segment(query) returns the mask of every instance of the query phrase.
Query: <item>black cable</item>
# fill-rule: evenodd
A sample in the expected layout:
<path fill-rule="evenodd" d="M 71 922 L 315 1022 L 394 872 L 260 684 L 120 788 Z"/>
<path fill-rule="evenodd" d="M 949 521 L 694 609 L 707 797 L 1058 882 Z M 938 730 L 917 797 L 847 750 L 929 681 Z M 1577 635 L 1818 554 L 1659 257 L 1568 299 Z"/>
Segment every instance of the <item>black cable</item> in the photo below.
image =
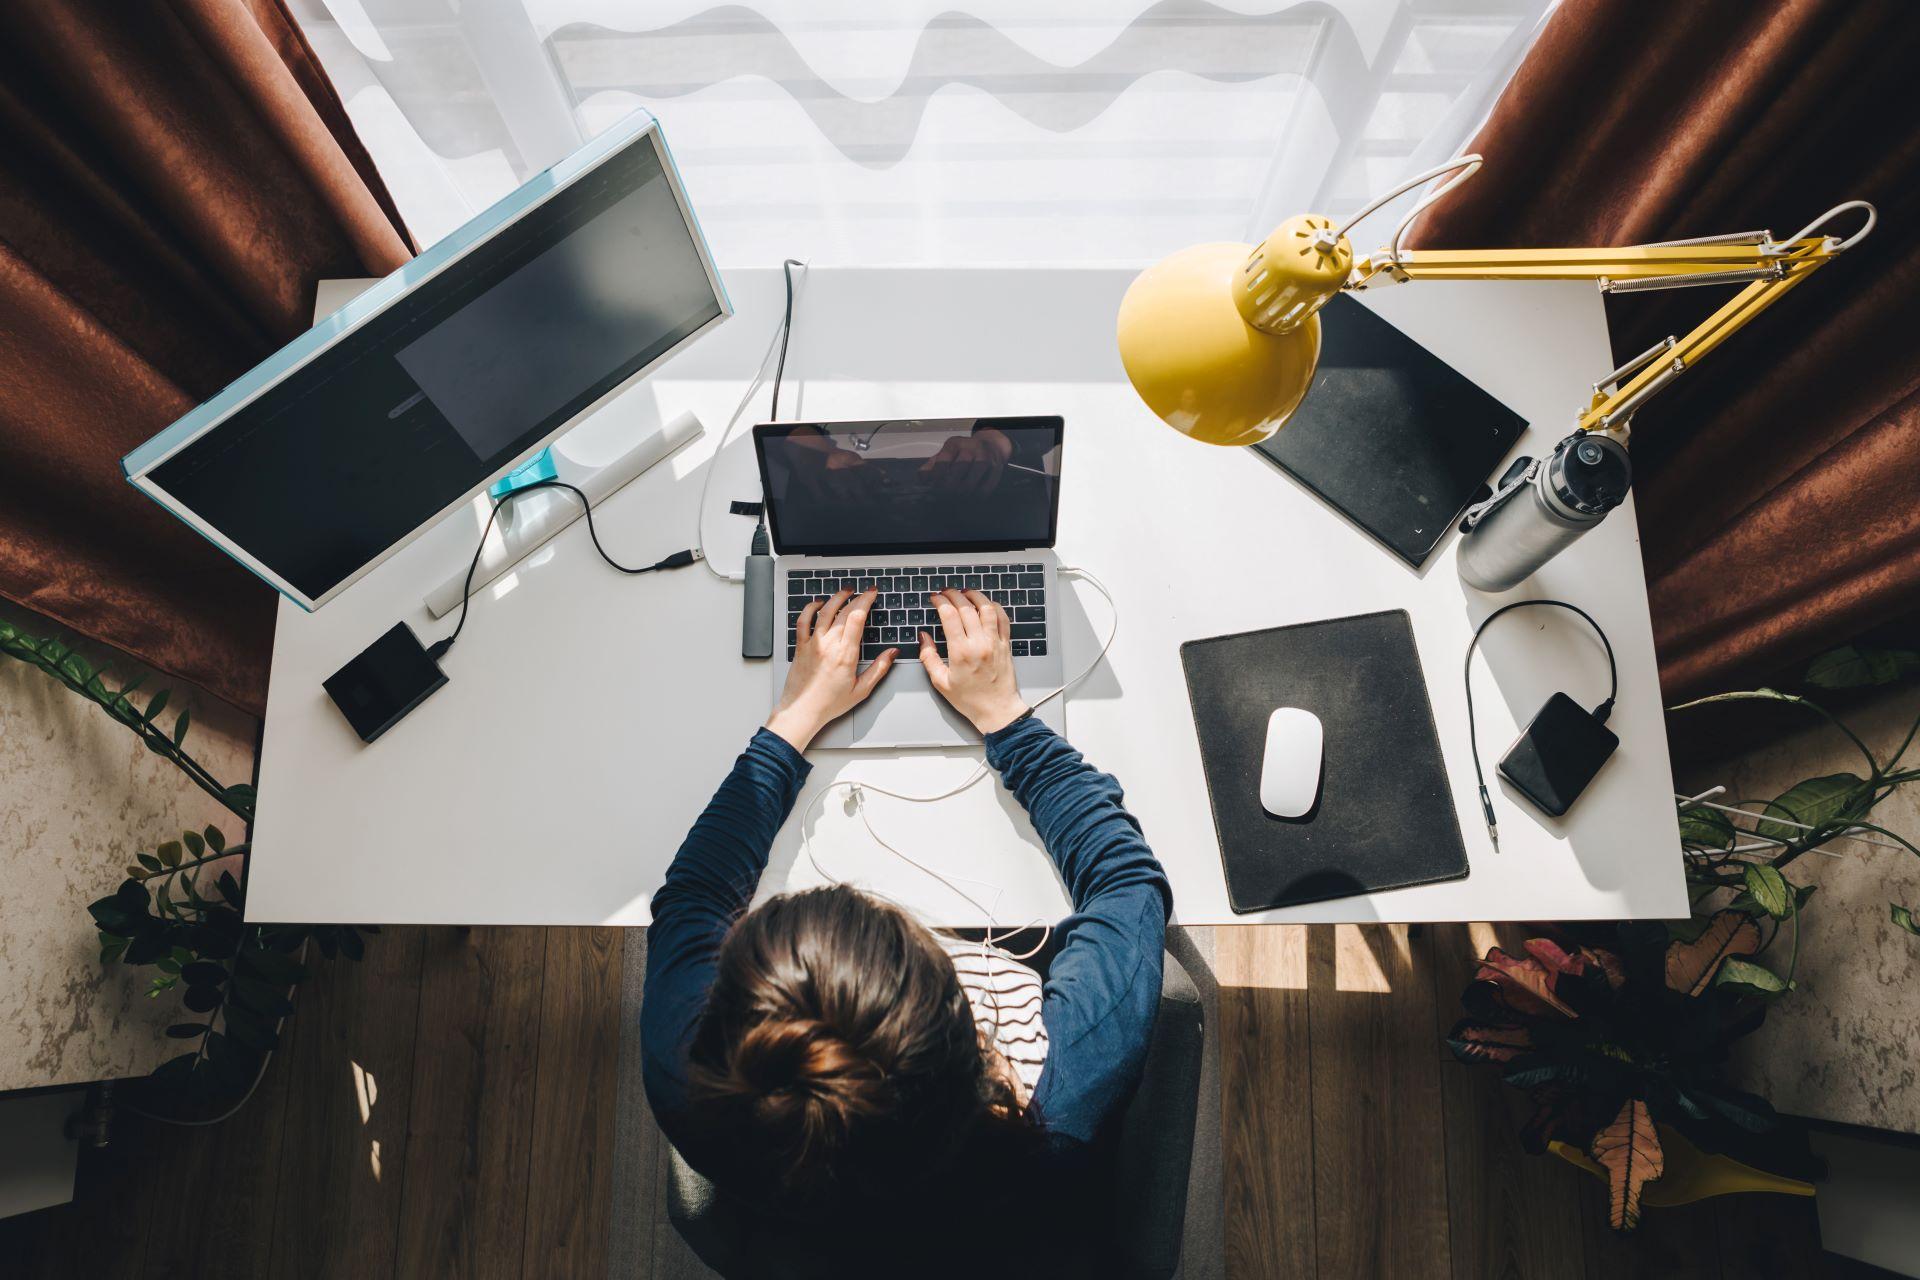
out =
<path fill-rule="evenodd" d="M 783 264 L 783 275 L 785 283 L 785 300 L 781 332 L 779 355 L 772 387 L 770 421 L 779 421 L 779 398 L 793 322 L 794 295 L 792 269 L 797 266 L 805 268 L 806 263 L 788 257 Z M 771 555 L 770 538 L 766 521 L 765 494 L 750 545 L 749 556 Z"/>
<path fill-rule="evenodd" d="M 785 281 L 785 305 L 783 317 L 780 350 L 772 392 L 770 420 L 779 421 L 779 396 L 792 328 L 794 295 L 793 290 L 792 268 L 807 265 L 801 261 L 789 258 L 783 262 L 783 273 Z"/>
<path fill-rule="evenodd" d="M 460 614 L 453 632 L 428 648 L 428 654 L 437 661 L 451 649 L 464 627 L 470 603 L 474 576 L 491 530 L 502 507 L 523 495 L 538 489 L 559 489 L 568 491 L 581 501 L 593 547 L 607 564 L 623 574 L 638 575 L 690 565 L 699 559 L 699 551 L 692 549 L 679 551 L 651 565 L 636 567 L 624 565 L 612 558 L 599 540 L 591 503 L 583 491 L 570 483 L 554 479 L 545 479 L 520 486 L 494 501 L 463 583 Z"/>
<path fill-rule="evenodd" d="M 1496 820 L 1485 781 L 1477 743 L 1471 679 L 1471 660 L 1484 633 L 1495 620 L 1513 610 L 1535 606 L 1549 606 L 1567 610 L 1581 617 L 1601 640 L 1608 660 L 1610 681 L 1610 695 L 1592 711 L 1595 720 L 1603 724 L 1609 717 L 1618 695 L 1618 676 L 1615 656 L 1606 633 L 1586 611 L 1573 604 L 1555 599 L 1530 599 L 1510 603 L 1492 612 L 1477 627 L 1470 641 L 1463 664 L 1471 755 L 1475 771 L 1479 797 L 1490 836 L 1497 851 L 1498 845 Z"/>

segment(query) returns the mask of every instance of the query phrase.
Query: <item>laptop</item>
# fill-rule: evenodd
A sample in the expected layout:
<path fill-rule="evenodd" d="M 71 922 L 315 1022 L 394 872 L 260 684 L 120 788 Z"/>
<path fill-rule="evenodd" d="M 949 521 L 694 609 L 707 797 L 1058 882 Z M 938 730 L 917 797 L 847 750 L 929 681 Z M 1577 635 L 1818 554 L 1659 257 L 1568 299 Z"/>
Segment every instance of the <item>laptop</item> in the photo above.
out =
<path fill-rule="evenodd" d="M 797 618 L 806 604 L 844 589 L 877 591 L 863 646 L 863 665 L 891 646 L 901 650 L 894 668 L 872 696 L 815 738 L 816 746 L 851 748 L 931 747 L 977 744 L 979 734 L 933 690 L 919 657 L 918 632 L 929 631 L 944 655 L 945 637 L 927 595 L 948 586 L 985 593 L 1008 610 L 1018 685 L 1029 703 L 1064 684 L 1055 542 L 1063 427 L 1060 416 L 760 423 L 753 434 L 776 561 L 776 638 L 771 680 L 777 700 L 794 653 Z M 1064 699 L 1055 698 L 1036 715 L 1064 732 Z"/>

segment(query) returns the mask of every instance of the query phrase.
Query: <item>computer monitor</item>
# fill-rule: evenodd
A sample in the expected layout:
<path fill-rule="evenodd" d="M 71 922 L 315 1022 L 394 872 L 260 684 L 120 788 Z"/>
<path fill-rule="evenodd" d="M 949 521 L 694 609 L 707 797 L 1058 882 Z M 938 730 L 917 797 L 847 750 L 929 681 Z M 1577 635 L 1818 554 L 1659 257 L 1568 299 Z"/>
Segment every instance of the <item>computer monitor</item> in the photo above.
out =
<path fill-rule="evenodd" d="M 636 112 L 443 239 L 123 459 L 129 481 L 304 608 L 315 609 L 499 477 L 535 457 L 572 424 L 728 317 L 732 309 L 655 118 Z"/>

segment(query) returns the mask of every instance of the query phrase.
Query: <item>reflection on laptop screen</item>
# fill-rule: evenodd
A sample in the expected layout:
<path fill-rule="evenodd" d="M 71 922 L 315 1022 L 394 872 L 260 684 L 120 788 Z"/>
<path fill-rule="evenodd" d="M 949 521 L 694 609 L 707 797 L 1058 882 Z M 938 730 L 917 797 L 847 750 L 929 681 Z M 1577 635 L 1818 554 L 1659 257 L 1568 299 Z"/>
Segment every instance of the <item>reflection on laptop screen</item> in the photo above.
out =
<path fill-rule="evenodd" d="M 785 554 L 886 554 L 933 550 L 995 550 L 1051 546 L 1054 538 L 1063 420 L 1054 417 L 762 424 L 755 434 L 775 548 Z"/>

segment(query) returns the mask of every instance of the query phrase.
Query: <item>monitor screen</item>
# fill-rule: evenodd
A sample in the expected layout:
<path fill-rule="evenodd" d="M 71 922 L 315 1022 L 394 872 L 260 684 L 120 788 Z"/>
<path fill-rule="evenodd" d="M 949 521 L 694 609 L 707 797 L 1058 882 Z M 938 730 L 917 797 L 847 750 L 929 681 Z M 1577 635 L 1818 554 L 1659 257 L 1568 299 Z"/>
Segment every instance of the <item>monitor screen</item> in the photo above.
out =
<path fill-rule="evenodd" d="M 723 315 L 724 301 L 708 271 L 704 250 L 648 129 L 426 278 L 148 472 L 149 481 L 310 601 L 318 601 L 569 422 L 575 415 Z"/>
<path fill-rule="evenodd" d="M 947 550 L 1005 550 L 1051 546 L 1055 537 L 1063 424 L 1057 416 L 762 424 L 754 432 L 775 548 L 789 554 L 884 554 Z"/>

